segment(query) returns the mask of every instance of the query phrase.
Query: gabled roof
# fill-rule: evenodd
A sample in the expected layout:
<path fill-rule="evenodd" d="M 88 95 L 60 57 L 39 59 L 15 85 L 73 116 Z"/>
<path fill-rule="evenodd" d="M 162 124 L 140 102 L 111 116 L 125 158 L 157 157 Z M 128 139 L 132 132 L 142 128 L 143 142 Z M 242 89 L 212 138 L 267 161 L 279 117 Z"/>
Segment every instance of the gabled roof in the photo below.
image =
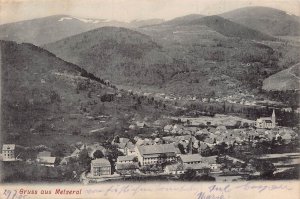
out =
<path fill-rule="evenodd" d="M 167 169 L 170 171 L 183 171 L 184 169 L 184 165 L 179 163 L 174 164 L 168 165 L 164 168 Z"/>
<path fill-rule="evenodd" d="M 260 117 L 259 119 L 264 121 L 267 120 L 272 120 L 272 118 L 270 117 Z"/>
<path fill-rule="evenodd" d="M 56 157 L 39 157 L 39 163 L 50 164 L 54 164 L 56 159 Z"/>
<path fill-rule="evenodd" d="M 3 144 L 2 150 L 14 150 L 15 148 L 15 144 Z"/>
<path fill-rule="evenodd" d="M 119 170 L 124 170 L 137 169 L 139 168 L 138 163 L 117 163 L 116 165 L 116 169 Z"/>
<path fill-rule="evenodd" d="M 51 152 L 47 151 L 41 151 L 43 152 L 39 152 L 37 156 L 38 158 L 43 157 L 51 157 Z"/>
<path fill-rule="evenodd" d="M 126 147 L 126 143 L 118 143 L 116 144 L 118 148 L 123 149 Z"/>
<path fill-rule="evenodd" d="M 185 163 L 188 162 L 197 162 L 202 161 L 202 156 L 199 154 L 187 154 L 185 155 L 180 155 L 181 160 Z"/>
<path fill-rule="evenodd" d="M 175 144 L 162 144 L 160 145 L 145 145 L 139 146 L 137 147 L 141 155 L 161 154 L 168 153 L 179 153 L 179 150 L 173 145 Z"/>
<path fill-rule="evenodd" d="M 210 156 L 206 157 L 202 157 L 202 161 L 205 163 L 212 164 L 216 164 L 216 160 L 217 156 Z"/>
<path fill-rule="evenodd" d="M 124 161 L 133 161 L 136 156 L 132 155 L 128 155 L 130 156 L 118 156 L 117 161 L 117 162 Z"/>
<path fill-rule="evenodd" d="M 119 138 L 120 143 L 125 143 L 129 142 L 129 139 L 127 138 Z"/>
<path fill-rule="evenodd" d="M 219 125 L 219 127 L 218 125 L 216 129 L 220 131 L 226 131 L 227 130 L 226 126 L 222 125 Z"/>
<path fill-rule="evenodd" d="M 184 164 L 185 170 L 190 169 L 194 170 L 198 170 L 206 168 L 210 168 L 210 167 L 208 163 L 199 163 L 195 164 L 188 164 L 190 165 Z"/>
<path fill-rule="evenodd" d="M 127 148 L 131 149 L 135 147 L 135 146 L 132 142 L 128 142 L 126 146 Z"/>
<path fill-rule="evenodd" d="M 111 165 L 109 161 L 107 159 L 103 158 L 99 158 L 99 159 L 92 160 L 91 162 L 92 166 L 104 167 L 108 167 L 109 166 L 110 168 Z"/>

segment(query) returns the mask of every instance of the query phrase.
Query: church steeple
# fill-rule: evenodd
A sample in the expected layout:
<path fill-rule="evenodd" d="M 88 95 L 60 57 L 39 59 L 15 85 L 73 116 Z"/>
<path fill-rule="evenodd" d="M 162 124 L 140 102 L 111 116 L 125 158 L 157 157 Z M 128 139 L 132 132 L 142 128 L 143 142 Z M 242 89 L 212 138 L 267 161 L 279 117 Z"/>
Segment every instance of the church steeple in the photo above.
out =
<path fill-rule="evenodd" d="M 271 117 L 273 126 L 275 127 L 276 125 L 276 118 L 275 111 L 273 108 L 273 112 Z"/>

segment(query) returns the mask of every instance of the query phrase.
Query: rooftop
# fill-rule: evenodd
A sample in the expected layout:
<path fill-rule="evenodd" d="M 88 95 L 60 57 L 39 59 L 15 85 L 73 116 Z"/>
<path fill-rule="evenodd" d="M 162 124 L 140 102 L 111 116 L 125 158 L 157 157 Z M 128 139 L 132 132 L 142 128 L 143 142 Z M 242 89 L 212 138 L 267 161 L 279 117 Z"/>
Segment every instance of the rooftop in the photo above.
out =
<path fill-rule="evenodd" d="M 209 156 L 207 157 L 202 157 L 202 161 L 209 164 L 216 164 L 216 162 L 217 156 Z"/>
<path fill-rule="evenodd" d="M 179 150 L 173 145 L 175 144 L 162 144 L 160 145 L 146 145 L 138 146 L 138 149 L 141 155 L 157 154 L 172 153 L 179 153 Z"/>
<path fill-rule="evenodd" d="M 184 170 L 184 165 L 180 164 L 181 163 L 177 163 L 175 164 L 167 165 L 166 168 L 167 169 L 170 171 L 180 171 Z"/>
<path fill-rule="evenodd" d="M 40 157 L 39 160 L 40 163 L 53 164 L 55 163 L 56 157 Z"/>
<path fill-rule="evenodd" d="M 15 148 L 15 144 L 3 144 L 3 146 L 2 150 L 14 150 Z"/>
<path fill-rule="evenodd" d="M 258 119 L 263 120 L 272 120 L 272 118 L 270 117 L 261 117 Z"/>
<path fill-rule="evenodd" d="M 39 152 L 37 156 L 38 157 L 51 157 L 51 152 L 47 151 L 41 151 L 43 152 Z"/>
<path fill-rule="evenodd" d="M 184 165 L 185 169 L 190 169 L 195 170 L 207 168 L 211 168 L 210 167 L 208 163 L 196 163 L 198 164 L 194 164 L 186 165 L 187 164 Z"/>
<path fill-rule="evenodd" d="M 101 159 L 96 159 L 91 161 L 91 165 L 93 166 L 104 167 L 108 167 L 109 166 L 110 168 L 111 164 L 110 163 L 107 159 L 103 158 L 99 158 Z"/>
<path fill-rule="evenodd" d="M 185 155 L 181 155 L 180 157 L 183 162 L 195 162 L 202 161 L 202 156 L 199 154 L 189 154 Z"/>
<path fill-rule="evenodd" d="M 118 156 L 117 160 L 118 162 L 123 161 L 133 161 L 133 159 L 137 156 L 131 155 L 129 156 Z"/>
<path fill-rule="evenodd" d="M 119 170 L 126 170 L 133 169 L 137 169 L 139 168 L 138 163 L 120 163 L 122 164 L 118 163 L 116 165 L 116 169 Z"/>

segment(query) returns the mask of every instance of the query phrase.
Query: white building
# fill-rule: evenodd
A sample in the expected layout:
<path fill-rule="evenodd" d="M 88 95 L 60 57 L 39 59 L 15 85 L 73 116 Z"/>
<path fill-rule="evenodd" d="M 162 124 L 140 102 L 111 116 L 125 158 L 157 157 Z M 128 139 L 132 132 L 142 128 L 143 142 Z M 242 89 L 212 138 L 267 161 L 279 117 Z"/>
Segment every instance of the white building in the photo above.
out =
<path fill-rule="evenodd" d="M 132 155 L 127 155 L 129 156 L 118 156 L 117 161 L 117 163 L 133 163 L 135 160 L 136 156 Z"/>
<path fill-rule="evenodd" d="M 15 144 L 4 144 L 2 148 L 2 151 L 3 161 L 13 161 L 17 160 L 15 158 Z"/>
<path fill-rule="evenodd" d="M 256 128 L 269 128 L 267 129 L 275 128 L 276 126 L 276 120 L 275 111 L 274 109 L 271 117 L 262 117 L 256 120 L 256 125 L 255 123 Z"/>
<path fill-rule="evenodd" d="M 93 177 L 105 176 L 106 175 L 111 175 L 111 166 L 110 162 L 107 159 L 103 158 L 99 158 L 101 159 L 96 159 L 91 161 L 91 173 Z"/>
<path fill-rule="evenodd" d="M 144 166 L 145 165 L 154 165 L 158 163 L 169 162 L 176 161 L 177 157 L 180 153 L 180 151 L 176 148 L 174 144 L 163 144 L 159 145 L 146 145 L 136 146 L 136 152 L 140 165 Z"/>
<path fill-rule="evenodd" d="M 180 155 L 180 158 L 183 164 L 195 164 L 202 163 L 202 156 L 199 154 L 187 154 L 183 155 Z"/>
<path fill-rule="evenodd" d="M 37 160 L 38 163 L 42 166 L 53 167 L 55 166 L 56 158 L 57 157 L 39 157 Z"/>

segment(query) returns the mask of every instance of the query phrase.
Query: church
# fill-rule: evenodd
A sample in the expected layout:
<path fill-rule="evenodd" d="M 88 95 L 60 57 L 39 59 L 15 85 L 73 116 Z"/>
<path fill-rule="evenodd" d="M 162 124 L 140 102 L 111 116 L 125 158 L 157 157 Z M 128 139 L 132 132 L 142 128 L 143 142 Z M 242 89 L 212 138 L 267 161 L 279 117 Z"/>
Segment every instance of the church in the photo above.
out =
<path fill-rule="evenodd" d="M 258 118 L 256 121 L 256 125 L 255 123 L 256 128 L 264 128 L 271 129 L 276 127 L 276 120 L 275 111 L 273 108 L 273 112 L 271 117 L 264 117 Z"/>

